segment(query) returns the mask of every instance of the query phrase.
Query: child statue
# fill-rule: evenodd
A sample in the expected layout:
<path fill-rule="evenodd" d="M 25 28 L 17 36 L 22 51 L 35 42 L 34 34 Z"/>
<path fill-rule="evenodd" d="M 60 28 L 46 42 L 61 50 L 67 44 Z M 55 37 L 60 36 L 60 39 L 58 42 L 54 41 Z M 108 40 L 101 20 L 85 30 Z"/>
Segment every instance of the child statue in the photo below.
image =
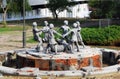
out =
<path fill-rule="evenodd" d="M 62 30 L 62 35 L 66 34 L 70 29 L 70 27 L 68 25 L 68 21 L 66 20 L 64 20 L 64 25 L 60 27 L 60 30 Z M 62 43 L 65 39 L 68 44 L 69 42 L 69 36 L 65 36 L 64 39 L 62 37 L 61 41 Z"/>
<path fill-rule="evenodd" d="M 63 36 L 57 32 L 53 29 L 54 27 L 55 26 L 51 23 L 49 26 L 50 29 L 48 31 L 48 36 L 49 40 L 48 38 L 48 44 L 46 48 L 46 53 L 48 53 L 48 50 L 49 48 L 52 49 L 52 46 L 55 50 L 55 54 L 57 54 L 57 42 L 56 42 L 54 34 L 56 34 L 60 36 Z"/>
<path fill-rule="evenodd" d="M 48 32 L 49 28 L 48 23 L 49 25 L 48 21 L 44 21 L 45 26 L 43 27 L 42 32 L 45 34 L 43 40 L 45 42 L 47 42 L 49 38 L 48 37 Z"/>
<path fill-rule="evenodd" d="M 33 34 L 35 39 L 39 42 L 36 48 L 36 51 L 39 52 L 43 50 L 43 44 L 42 40 L 39 35 L 40 35 L 42 31 L 37 28 L 37 23 L 35 22 L 33 22 Z"/>
<path fill-rule="evenodd" d="M 80 33 L 81 31 L 80 22 L 79 21 L 75 22 L 77 23 L 78 32 L 77 33 L 78 43 L 81 43 L 83 47 L 84 49 L 85 47 L 85 45 L 82 39 L 82 37 Z"/>
<path fill-rule="evenodd" d="M 70 30 L 70 31 L 63 35 L 63 37 L 68 36 L 70 34 L 71 34 L 71 38 L 70 39 L 72 47 L 72 50 L 74 50 L 74 44 L 77 48 L 78 53 L 79 52 L 79 48 L 78 39 L 77 35 L 78 33 L 77 23 L 74 23 L 73 25 L 73 29 Z"/>

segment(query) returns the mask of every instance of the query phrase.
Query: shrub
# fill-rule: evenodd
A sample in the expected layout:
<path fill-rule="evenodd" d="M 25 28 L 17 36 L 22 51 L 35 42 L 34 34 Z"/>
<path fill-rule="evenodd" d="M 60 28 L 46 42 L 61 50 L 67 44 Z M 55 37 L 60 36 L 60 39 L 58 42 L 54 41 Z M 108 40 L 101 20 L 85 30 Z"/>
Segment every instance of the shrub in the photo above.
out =
<path fill-rule="evenodd" d="M 83 28 L 81 32 L 83 40 L 84 40 L 85 44 L 96 45 L 120 45 L 120 26 L 116 26 L 115 25 L 111 26 L 102 28 Z"/>

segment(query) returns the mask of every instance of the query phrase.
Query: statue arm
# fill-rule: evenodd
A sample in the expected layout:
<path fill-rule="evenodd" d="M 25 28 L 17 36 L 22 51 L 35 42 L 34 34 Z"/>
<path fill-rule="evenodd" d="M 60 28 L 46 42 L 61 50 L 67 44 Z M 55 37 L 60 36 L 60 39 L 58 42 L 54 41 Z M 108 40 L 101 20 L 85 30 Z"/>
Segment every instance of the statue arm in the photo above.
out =
<path fill-rule="evenodd" d="M 44 27 L 40 30 L 43 32 L 47 31 L 46 30 Z"/>
<path fill-rule="evenodd" d="M 72 31 L 70 29 L 70 31 L 63 35 L 63 38 L 71 33 Z"/>
<path fill-rule="evenodd" d="M 43 31 L 42 30 L 38 30 L 37 33 L 41 32 L 40 33 Z"/>
<path fill-rule="evenodd" d="M 68 30 L 70 31 L 71 29 L 69 26 Z"/>
<path fill-rule="evenodd" d="M 62 35 L 56 31 L 54 29 L 54 33 L 62 37 Z"/>

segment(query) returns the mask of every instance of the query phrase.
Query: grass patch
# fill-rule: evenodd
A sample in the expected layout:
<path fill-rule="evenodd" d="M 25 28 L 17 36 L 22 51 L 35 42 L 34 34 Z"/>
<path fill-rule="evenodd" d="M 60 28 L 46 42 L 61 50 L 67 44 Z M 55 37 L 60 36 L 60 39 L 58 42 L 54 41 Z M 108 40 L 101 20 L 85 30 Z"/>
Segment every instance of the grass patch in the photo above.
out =
<path fill-rule="evenodd" d="M 27 39 L 27 43 L 36 43 L 38 42 L 34 40 L 33 36 L 31 36 Z"/>
<path fill-rule="evenodd" d="M 23 29 L 23 27 L 21 26 L 8 26 L 6 27 L 0 27 L 0 33 L 4 32 L 15 31 L 22 31 Z M 26 28 L 27 31 L 28 27 L 28 25 Z"/>

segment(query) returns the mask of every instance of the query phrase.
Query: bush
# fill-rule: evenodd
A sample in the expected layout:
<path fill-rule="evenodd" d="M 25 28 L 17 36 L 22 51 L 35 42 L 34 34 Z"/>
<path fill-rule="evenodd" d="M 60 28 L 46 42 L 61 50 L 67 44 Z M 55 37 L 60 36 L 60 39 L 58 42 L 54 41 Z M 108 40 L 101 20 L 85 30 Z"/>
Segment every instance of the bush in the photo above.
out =
<path fill-rule="evenodd" d="M 81 32 L 83 40 L 84 40 L 85 44 L 94 45 L 120 45 L 120 26 L 116 26 L 115 25 L 111 26 L 103 28 L 83 28 Z"/>

